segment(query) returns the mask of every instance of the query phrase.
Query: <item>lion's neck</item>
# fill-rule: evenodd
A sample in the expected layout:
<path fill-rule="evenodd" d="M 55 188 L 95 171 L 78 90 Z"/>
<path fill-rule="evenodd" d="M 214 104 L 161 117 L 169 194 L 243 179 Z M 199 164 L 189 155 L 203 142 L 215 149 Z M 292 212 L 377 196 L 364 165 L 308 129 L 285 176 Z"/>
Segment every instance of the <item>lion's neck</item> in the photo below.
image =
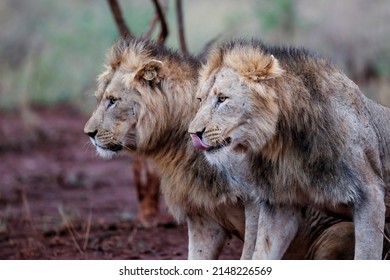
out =
<path fill-rule="evenodd" d="M 192 94 L 182 97 L 192 101 L 186 103 L 187 109 L 180 111 L 178 102 L 169 104 L 171 112 L 175 112 L 176 116 L 170 119 L 168 123 L 164 126 L 164 130 L 159 133 L 158 140 L 153 148 L 147 152 L 147 156 L 155 162 L 160 173 L 161 179 L 161 189 L 168 206 L 178 220 L 182 220 L 190 213 L 203 213 L 207 212 L 211 215 L 218 215 L 219 211 L 239 201 L 239 194 L 233 194 L 231 189 L 228 186 L 228 178 L 215 168 L 208 165 L 202 152 L 194 148 L 191 142 L 188 132 L 189 123 L 195 115 L 197 108 L 192 96 Z M 237 229 L 230 225 L 232 231 Z M 183 106 L 182 101 L 179 105 Z"/>
<path fill-rule="evenodd" d="M 164 91 L 167 92 L 164 104 L 159 104 L 162 112 L 154 113 L 152 118 L 157 119 L 156 123 L 156 128 L 150 136 L 150 140 L 145 152 L 147 156 L 152 158 L 163 168 L 168 165 L 177 166 L 182 159 L 195 153 L 194 149 L 187 149 L 191 146 L 189 142 L 190 138 L 188 132 L 189 124 L 196 113 L 193 94 L 196 86 L 195 82 L 183 85 L 179 87 L 175 88 L 178 93 L 173 94 L 167 90 L 173 90 L 170 88 Z"/>

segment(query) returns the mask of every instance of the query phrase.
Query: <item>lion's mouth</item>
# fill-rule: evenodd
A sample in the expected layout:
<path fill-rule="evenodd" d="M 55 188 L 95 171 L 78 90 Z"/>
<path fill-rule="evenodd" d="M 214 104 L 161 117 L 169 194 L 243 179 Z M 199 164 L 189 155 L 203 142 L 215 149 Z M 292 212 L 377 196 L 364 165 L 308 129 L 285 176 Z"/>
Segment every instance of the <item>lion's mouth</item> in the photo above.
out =
<path fill-rule="evenodd" d="M 230 145 L 231 143 L 231 138 L 229 137 L 227 138 L 226 138 L 222 141 L 216 145 L 215 146 L 211 146 L 205 151 L 208 152 L 214 152 Z"/>
<path fill-rule="evenodd" d="M 123 149 L 122 145 L 116 144 L 110 144 L 105 147 L 101 146 L 95 142 L 96 147 L 97 147 L 103 150 L 108 150 L 113 152 L 117 152 Z"/>
<path fill-rule="evenodd" d="M 204 143 L 200 137 L 196 134 L 191 133 L 191 137 L 193 142 L 194 147 L 204 151 L 207 152 L 214 152 L 223 148 L 230 145 L 231 143 L 231 138 L 229 137 L 226 138 L 222 141 L 213 146 L 209 145 Z"/>

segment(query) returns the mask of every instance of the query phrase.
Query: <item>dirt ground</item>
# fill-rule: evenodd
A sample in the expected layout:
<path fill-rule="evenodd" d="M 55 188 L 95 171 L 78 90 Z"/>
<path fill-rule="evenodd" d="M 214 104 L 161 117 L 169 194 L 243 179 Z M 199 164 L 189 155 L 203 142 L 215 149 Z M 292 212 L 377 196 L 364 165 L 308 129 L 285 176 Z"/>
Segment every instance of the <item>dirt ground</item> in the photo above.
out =
<path fill-rule="evenodd" d="M 133 182 L 130 156 L 119 157 L 111 160 L 104 160 L 97 157 L 95 151 L 82 131 L 87 117 L 68 105 L 54 107 L 34 108 L 21 114 L 0 112 L 0 259 L 150 259 L 187 259 L 187 230 L 185 225 L 177 225 L 167 211 L 162 200 L 159 223 L 156 228 L 142 228 L 137 221 L 138 207 L 137 194 Z M 233 238 L 225 246 L 221 259 L 236 259 L 240 257 L 241 242 Z"/>

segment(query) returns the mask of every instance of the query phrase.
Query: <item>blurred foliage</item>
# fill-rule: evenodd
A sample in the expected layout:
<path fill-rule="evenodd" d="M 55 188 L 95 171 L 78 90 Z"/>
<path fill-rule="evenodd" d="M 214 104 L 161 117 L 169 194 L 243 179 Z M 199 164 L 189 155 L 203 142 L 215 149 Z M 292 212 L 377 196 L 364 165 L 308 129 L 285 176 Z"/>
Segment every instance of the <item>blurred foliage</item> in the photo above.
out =
<path fill-rule="evenodd" d="M 258 2 L 255 10 L 257 18 L 259 21 L 259 26 L 262 26 L 265 30 L 274 31 L 280 27 L 285 33 L 292 32 L 288 29 L 293 28 L 295 16 L 293 0 L 276 0 L 270 1 L 264 3 Z"/>
<path fill-rule="evenodd" d="M 24 0 L 8 0 L 0 3 L 0 15 L 4 15 L 1 20 L 0 41 L 0 102 L 2 108 L 12 108 L 24 102 L 51 104 L 66 101 L 78 103 L 90 102 L 91 98 L 84 94 L 92 91 L 96 75 L 101 71 L 105 51 L 118 36 L 117 30 L 107 5 L 105 1 L 79 1 L 75 0 L 63 1 L 38 0 L 34 1 Z M 152 12 L 152 6 L 142 5 L 142 10 L 130 0 L 122 4 L 133 30 L 137 34 L 141 34 L 143 26 L 147 25 Z"/>
<path fill-rule="evenodd" d="M 369 4 L 364 0 L 313 0 L 247 0 L 243 1 L 227 0 L 183 0 L 186 36 L 190 50 L 194 53 L 200 52 L 206 43 L 217 36 L 221 36 L 220 40 L 236 37 L 256 37 L 270 43 L 302 45 L 333 59 L 344 70 L 364 89 L 365 93 L 385 104 L 390 104 L 390 26 L 387 21 L 390 16 L 390 1 L 374 0 Z M 0 108 L 13 108 L 26 103 L 51 104 L 65 101 L 74 103 L 84 110 L 89 111 L 95 102 L 91 95 L 94 90 L 96 76 L 101 72 L 105 51 L 117 37 L 118 33 L 106 1 L 82 0 L 55 1 L 49 0 L 2 0 L 0 4 Z M 146 28 L 154 12 L 151 1 L 140 0 L 121 0 L 120 4 L 127 23 L 136 35 L 141 35 Z M 177 48 L 177 28 L 175 18 L 174 1 L 170 0 L 167 17 L 170 32 L 167 43 L 171 47 Z M 376 76 L 367 79 L 368 70 Z"/>
<path fill-rule="evenodd" d="M 104 5 L 93 5 L 91 1 L 84 1 L 80 3 L 76 1 L 56 1 L 42 0 L 32 1 L 24 0 L 13 1 L 9 0 L 1 3 L 0 10 L 6 10 L 9 17 L 2 26 L 0 37 L 0 51 L 2 59 L 1 68 L 1 106 L 6 107 L 11 107 L 26 101 L 41 103 L 49 103 L 60 102 L 82 94 L 94 79 L 92 75 L 97 74 L 98 64 L 93 57 L 102 57 L 105 49 L 116 36 L 115 26 L 109 23 L 111 19 Z"/>

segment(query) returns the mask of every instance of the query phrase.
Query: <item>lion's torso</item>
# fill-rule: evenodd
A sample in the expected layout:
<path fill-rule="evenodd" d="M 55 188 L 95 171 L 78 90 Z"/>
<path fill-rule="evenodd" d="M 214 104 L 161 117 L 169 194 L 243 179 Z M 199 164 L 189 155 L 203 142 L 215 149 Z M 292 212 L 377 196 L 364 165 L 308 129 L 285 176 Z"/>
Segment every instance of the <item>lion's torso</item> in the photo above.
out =
<path fill-rule="evenodd" d="M 390 109 L 376 103 L 364 96 L 356 85 L 338 69 L 322 58 L 318 58 L 305 50 L 290 48 L 270 47 L 248 43 L 224 46 L 218 55 L 212 54 L 201 75 L 201 91 L 205 99 L 223 95 L 228 101 L 220 104 L 216 103 L 203 104 L 191 125 L 205 130 L 204 135 L 211 144 L 218 144 L 218 136 L 208 137 L 208 130 L 213 131 L 217 128 L 223 134 L 227 134 L 238 127 L 245 127 L 240 136 L 242 143 L 233 148 L 238 153 L 206 153 L 206 157 L 222 171 L 233 165 L 228 172 L 231 176 L 239 176 L 243 182 L 247 181 L 254 186 L 263 186 L 257 189 L 262 197 L 275 203 L 308 205 L 313 203 L 331 208 L 341 207 L 365 200 L 366 184 L 376 175 L 383 187 L 389 188 L 390 156 Z M 278 64 L 283 70 L 281 77 L 270 78 L 250 64 L 260 60 L 270 54 L 278 58 Z M 246 155 L 246 163 L 234 163 L 236 157 L 242 157 L 241 152 Z M 248 57 L 251 52 L 258 58 Z M 262 82 L 261 74 L 266 76 Z"/>
<path fill-rule="evenodd" d="M 248 193 L 249 187 L 241 190 L 252 199 L 260 198 L 262 210 L 258 218 L 257 238 L 254 256 L 261 258 L 279 258 L 286 245 L 291 241 L 295 230 L 297 209 L 308 206 L 353 218 L 356 240 L 355 259 L 378 259 L 382 256 L 383 238 L 390 185 L 389 176 L 390 164 L 390 109 L 369 100 L 350 79 L 332 64 L 303 50 L 292 48 L 268 47 L 257 41 L 232 41 L 212 51 L 200 75 L 200 84 L 197 96 L 201 102 L 200 107 L 189 128 L 194 146 L 203 151 L 209 162 L 221 170 L 228 170 L 230 179 L 244 182 L 255 190 Z M 288 229 L 281 239 L 275 239 L 275 246 L 269 246 L 269 238 L 281 233 L 282 223 Z M 233 160 L 244 155 L 245 159 L 237 164 Z M 248 211 L 253 212 L 251 206 Z"/>
<path fill-rule="evenodd" d="M 310 106 L 318 109 L 320 113 L 314 112 L 302 119 L 302 111 L 308 109 L 293 103 L 294 113 L 286 118 L 284 122 L 280 122 L 275 138 L 276 143 L 284 145 L 275 157 L 272 151 L 250 154 L 251 169 L 255 174 L 258 185 L 267 186 L 262 189 L 266 198 L 276 203 L 301 203 L 322 205 L 329 208 L 345 205 L 350 205 L 354 202 L 364 201 L 367 184 L 373 184 L 372 177 L 377 176 L 377 180 L 386 188 L 390 187 L 389 174 L 390 152 L 388 144 L 390 140 L 390 130 L 387 124 L 390 120 L 390 110 L 366 98 L 360 91 L 357 86 L 344 76 L 336 72 L 335 79 L 321 81 L 314 87 L 322 93 L 312 92 L 307 97 L 310 101 Z M 317 120 L 311 128 L 310 121 Z M 295 120 L 296 124 L 291 124 L 291 120 Z M 335 86 L 329 86 L 333 81 Z M 320 87 L 325 83 L 327 87 Z M 310 122 L 305 124 L 301 121 Z"/>

